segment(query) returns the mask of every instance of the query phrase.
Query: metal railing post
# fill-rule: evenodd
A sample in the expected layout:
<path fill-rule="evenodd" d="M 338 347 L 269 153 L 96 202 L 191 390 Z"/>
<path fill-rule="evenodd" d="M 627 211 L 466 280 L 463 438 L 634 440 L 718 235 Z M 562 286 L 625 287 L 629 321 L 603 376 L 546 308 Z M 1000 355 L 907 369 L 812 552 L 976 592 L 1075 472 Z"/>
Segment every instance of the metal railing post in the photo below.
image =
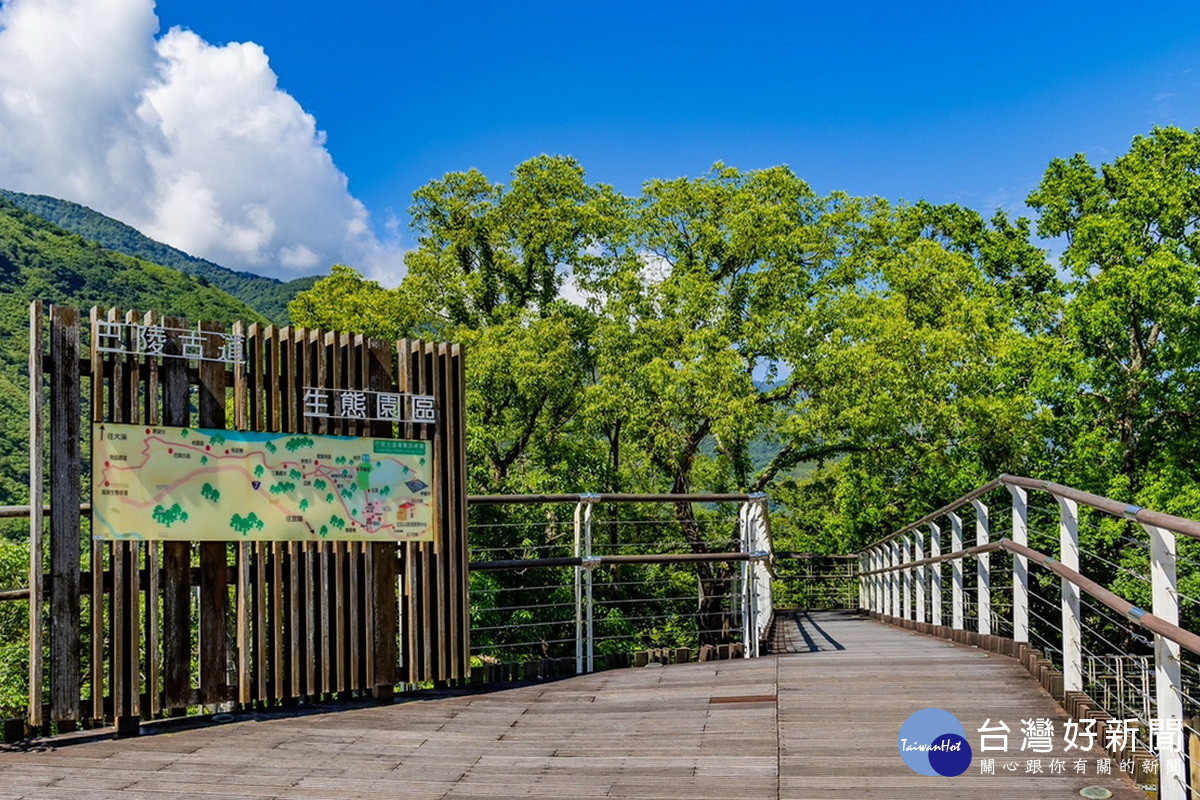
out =
<path fill-rule="evenodd" d="M 752 614 L 754 620 L 753 637 L 753 654 L 756 658 L 760 653 L 762 636 L 765 632 L 765 625 L 770 624 L 773 607 L 773 600 L 771 590 L 771 577 L 768 567 L 761 562 L 756 562 L 750 570 L 753 577 Z M 771 553 L 772 547 L 769 532 L 769 509 L 766 494 L 751 495 L 753 504 L 751 515 L 752 553 Z M 759 623 L 765 613 L 766 618 L 762 624 Z"/>
<path fill-rule="evenodd" d="M 1012 609 L 1013 639 L 1015 643 L 1029 643 L 1029 604 L 1028 583 L 1029 579 L 1028 558 L 1022 555 L 1013 554 L 1012 578 L 1013 582 L 1012 595 L 1013 605 Z M 1014 543 L 1024 546 L 1028 546 L 1028 508 L 1026 492 L 1023 488 L 1011 485 L 1007 487 L 1012 496 L 1012 539 Z"/>
<path fill-rule="evenodd" d="M 942 570 L 941 563 L 932 564 L 931 582 L 932 606 L 932 624 L 936 626 L 943 626 L 942 601 Z M 930 557 L 935 558 L 941 556 L 941 529 L 936 523 L 929 523 L 930 535 Z"/>
<path fill-rule="evenodd" d="M 751 617 L 751 596 L 752 588 L 750 584 L 750 565 L 748 561 L 743 561 L 740 566 L 741 586 L 740 599 L 739 603 L 741 607 L 741 621 L 743 636 L 743 657 L 749 657 L 751 646 L 751 628 L 754 623 Z M 750 502 L 744 502 L 740 504 L 738 515 L 739 537 L 742 552 L 747 554 L 751 553 L 750 530 Z"/>
<path fill-rule="evenodd" d="M 1155 693 L 1156 715 L 1161 731 L 1156 743 L 1158 747 L 1160 797 L 1166 800 L 1182 800 L 1186 795 L 1185 769 L 1182 728 L 1183 712 L 1179 645 L 1157 634 L 1154 638 L 1155 646 Z M 1176 537 L 1172 531 L 1142 523 L 1150 539 L 1152 606 L 1152 613 L 1173 625 L 1179 625 L 1179 609 L 1176 572 Z M 1140 508 L 1132 505 L 1126 512 L 1126 517 L 1132 519 Z M 1172 730 L 1175 724 L 1179 725 L 1179 735 L 1175 736 Z"/>
<path fill-rule="evenodd" d="M 594 655 L 595 649 L 594 632 L 593 576 L 594 568 L 592 548 L 593 532 L 593 512 L 595 503 L 599 496 L 595 495 L 589 498 L 584 511 L 584 556 L 585 604 L 586 624 L 585 635 L 586 657 L 586 670 L 589 674 L 594 671 Z"/>
<path fill-rule="evenodd" d="M 901 571 L 902 589 L 902 615 L 905 620 L 911 619 L 912 609 L 912 570 L 907 565 L 912 561 L 911 554 L 911 545 L 909 537 L 906 535 L 901 537 L 901 558 L 905 568 Z"/>
<path fill-rule="evenodd" d="M 991 635 L 990 558 L 990 553 L 980 553 L 977 558 L 977 603 L 978 631 L 980 635 Z M 990 535 L 990 519 L 987 507 L 978 500 L 973 500 L 972 504 L 975 510 L 976 520 L 976 545 L 981 546 L 989 543 Z"/>
<path fill-rule="evenodd" d="M 894 569 L 888 573 L 891 592 L 891 616 L 899 618 L 900 614 L 900 573 L 898 569 Z M 900 564 L 900 555 L 899 542 L 894 539 L 889 546 L 891 553 L 891 567 L 898 568 Z"/>
<path fill-rule="evenodd" d="M 868 604 L 867 595 L 867 578 L 864 574 L 867 570 L 866 564 L 867 558 L 866 553 L 860 553 L 857 560 L 859 569 L 858 586 L 858 609 L 862 610 L 867 608 Z"/>
<path fill-rule="evenodd" d="M 875 581 L 876 575 L 869 575 L 866 579 L 866 610 L 873 612 L 878 609 L 874 606 L 877 599 L 875 593 Z M 866 559 L 866 569 L 874 574 L 875 570 L 875 549 L 871 548 L 864 552 Z"/>
<path fill-rule="evenodd" d="M 916 622 L 921 623 L 926 622 L 926 567 L 920 566 L 915 568 L 916 598 Z M 914 560 L 918 562 L 924 560 L 924 550 L 921 531 L 918 529 L 913 532 L 914 550 Z"/>
<path fill-rule="evenodd" d="M 576 674 L 582 674 L 584 661 L 583 652 L 584 646 L 583 623 L 583 593 L 582 589 L 584 568 L 581 561 L 574 569 L 575 627 L 576 661 Z M 576 558 L 582 558 L 582 519 L 587 502 L 583 500 L 582 495 L 574 510 L 573 525 L 574 538 L 573 543 L 573 553 Z"/>
<path fill-rule="evenodd" d="M 1083 691 L 1081 620 L 1081 596 L 1079 587 L 1064 578 L 1061 582 L 1062 630 L 1064 691 Z M 1055 496 L 1060 508 L 1060 561 L 1065 567 L 1078 572 L 1080 565 L 1078 534 L 1078 504 L 1071 499 Z"/>
<path fill-rule="evenodd" d="M 888 614 L 887 579 L 881 571 L 880 575 L 875 575 L 875 610 L 881 614 Z M 883 557 L 883 547 L 875 547 L 875 570 L 881 570 L 887 566 L 887 559 Z"/>
<path fill-rule="evenodd" d="M 957 558 L 952 561 L 952 629 L 962 631 L 964 623 L 964 580 L 962 558 Z M 951 525 L 951 553 L 960 552 L 963 548 L 962 520 L 956 513 L 949 513 L 948 515 Z"/>

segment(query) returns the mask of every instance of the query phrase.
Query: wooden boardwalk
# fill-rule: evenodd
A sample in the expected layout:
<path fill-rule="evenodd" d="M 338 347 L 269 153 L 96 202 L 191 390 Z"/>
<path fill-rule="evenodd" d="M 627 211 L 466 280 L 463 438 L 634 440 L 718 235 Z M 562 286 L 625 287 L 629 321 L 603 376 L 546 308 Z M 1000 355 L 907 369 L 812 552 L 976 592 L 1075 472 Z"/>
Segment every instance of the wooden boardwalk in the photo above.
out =
<path fill-rule="evenodd" d="M 53 749 L 0 752 L 0 798 L 146 799 L 300 798 L 687 798 L 721 800 L 780 798 L 1067 798 L 1089 785 L 1104 785 L 1122 800 L 1146 798 L 1123 777 L 1097 776 L 1094 752 L 1081 777 L 1056 730 L 1056 752 L 1042 755 L 1043 774 L 1025 774 L 1027 754 L 1019 753 L 1021 718 L 1049 717 L 1061 728 L 1065 713 L 1015 661 L 841 613 L 800 615 L 785 641 L 793 652 L 756 659 L 621 670 L 507 690 L 295 716 L 241 715 L 233 723 L 126 739 L 54 744 Z M 896 750 L 899 726 L 913 711 L 937 706 L 957 715 L 975 747 L 984 718 L 1003 719 L 1013 730 L 1008 759 L 997 758 L 997 775 L 980 775 L 979 752 L 967 773 L 955 778 L 918 776 L 907 769 Z M 1051 758 L 1067 758 L 1066 774 L 1049 774 Z M 1004 772 L 1002 761 L 1019 761 L 1019 771 Z"/>

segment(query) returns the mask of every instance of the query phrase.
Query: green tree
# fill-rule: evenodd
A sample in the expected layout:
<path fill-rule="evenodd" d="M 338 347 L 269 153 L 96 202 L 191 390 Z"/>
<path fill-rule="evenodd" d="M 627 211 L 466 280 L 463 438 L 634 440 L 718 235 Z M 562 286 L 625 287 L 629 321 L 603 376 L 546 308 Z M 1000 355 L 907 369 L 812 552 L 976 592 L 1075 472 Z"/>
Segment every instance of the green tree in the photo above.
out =
<path fill-rule="evenodd" d="M 1200 309 L 1197 305 L 1200 202 L 1200 132 L 1156 127 L 1150 134 L 1134 138 L 1129 152 L 1097 168 L 1082 154 L 1052 161 L 1041 183 L 1027 201 L 1039 212 L 1038 233 L 1066 240 L 1061 262 L 1070 272 L 1069 297 L 1059 332 L 1060 357 L 1042 387 L 1061 420 L 1056 434 L 1072 479 L 1103 494 L 1134 499 L 1153 489 L 1145 501 L 1195 515 L 1200 505 L 1183 510 L 1174 499 L 1184 483 L 1195 484 L 1200 468 L 1188 435 L 1200 410 L 1196 367 L 1200 358 Z M 1158 485 L 1165 474 L 1174 475 L 1173 486 Z"/>

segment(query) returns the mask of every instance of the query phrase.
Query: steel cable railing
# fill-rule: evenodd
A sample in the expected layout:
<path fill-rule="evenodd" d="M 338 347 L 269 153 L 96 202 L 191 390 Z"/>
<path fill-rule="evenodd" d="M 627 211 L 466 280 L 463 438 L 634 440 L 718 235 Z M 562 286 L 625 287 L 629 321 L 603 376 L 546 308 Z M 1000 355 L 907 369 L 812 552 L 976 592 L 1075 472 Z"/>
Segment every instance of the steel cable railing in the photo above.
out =
<path fill-rule="evenodd" d="M 735 645 L 747 656 L 756 654 L 771 616 L 770 540 L 764 495 L 507 495 L 470 497 L 472 539 L 471 543 L 472 657 L 482 667 L 574 658 L 574 672 L 592 672 L 598 659 L 657 648 L 698 654 L 704 645 Z"/>
<path fill-rule="evenodd" d="M 1127 729 L 1133 749 L 1116 754 L 1125 769 L 1145 785 L 1156 782 L 1164 799 L 1191 796 L 1183 758 L 1187 740 L 1200 743 L 1200 638 L 1191 629 L 1200 624 L 1200 522 L 1142 508 L 1061 485 L 1006 474 L 861 550 L 860 594 L 868 611 L 885 620 L 1016 655 L 1052 689 L 1072 715 L 1092 715 L 1111 731 Z M 1011 497 L 1011 536 L 996 537 L 985 498 L 1004 489 Z M 1046 492 L 1056 503 L 1030 508 L 1028 491 Z M 967 507 L 975 525 L 958 514 Z"/>

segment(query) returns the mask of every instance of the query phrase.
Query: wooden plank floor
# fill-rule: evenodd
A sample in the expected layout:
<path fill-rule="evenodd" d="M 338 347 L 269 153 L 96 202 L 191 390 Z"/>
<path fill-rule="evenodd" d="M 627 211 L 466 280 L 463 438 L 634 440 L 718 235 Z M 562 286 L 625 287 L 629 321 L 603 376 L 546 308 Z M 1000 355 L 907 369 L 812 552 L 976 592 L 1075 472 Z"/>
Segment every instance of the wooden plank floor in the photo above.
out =
<path fill-rule="evenodd" d="M 45 751 L 0 751 L 0 798 L 205 798 L 476 798 L 687 798 L 719 800 L 774 798 L 1054 798 L 1075 796 L 1084 785 L 1102 784 L 1123 800 L 1146 798 L 1121 778 L 1066 775 L 979 775 L 978 761 L 960 778 L 922 777 L 908 771 L 895 746 L 900 723 L 912 712 L 931 705 L 947 709 L 962 721 L 974 746 L 985 717 L 1005 719 L 1019 739 L 1019 719 L 1034 716 L 1066 719 L 1048 695 L 1011 660 L 843 614 L 815 614 L 799 618 L 790 641 L 797 652 L 758 659 L 621 670 L 502 691 L 290 717 L 240 716 L 234 723 L 127 739 L 54 745 Z"/>

